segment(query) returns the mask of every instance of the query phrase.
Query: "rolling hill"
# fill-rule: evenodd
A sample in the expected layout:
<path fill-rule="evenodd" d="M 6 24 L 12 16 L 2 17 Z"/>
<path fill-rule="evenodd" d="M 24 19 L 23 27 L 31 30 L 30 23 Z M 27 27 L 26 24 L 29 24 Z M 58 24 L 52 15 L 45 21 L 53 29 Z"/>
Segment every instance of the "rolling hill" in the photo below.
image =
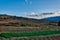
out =
<path fill-rule="evenodd" d="M 14 16 L 3 14 L 4 15 L 0 15 L 0 26 L 39 26 L 52 25 L 56 25 L 57 21 L 53 21 L 41 19 L 36 19 L 23 17 Z"/>

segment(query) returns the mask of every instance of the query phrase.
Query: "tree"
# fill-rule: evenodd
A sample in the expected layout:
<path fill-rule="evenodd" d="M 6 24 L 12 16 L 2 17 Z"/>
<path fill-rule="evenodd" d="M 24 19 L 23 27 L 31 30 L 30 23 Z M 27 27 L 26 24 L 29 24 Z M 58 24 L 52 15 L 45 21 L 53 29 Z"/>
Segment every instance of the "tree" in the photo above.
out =
<path fill-rule="evenodd" d="M 60 26 L 60 20 L 58 23 L 58 26 Z"/>

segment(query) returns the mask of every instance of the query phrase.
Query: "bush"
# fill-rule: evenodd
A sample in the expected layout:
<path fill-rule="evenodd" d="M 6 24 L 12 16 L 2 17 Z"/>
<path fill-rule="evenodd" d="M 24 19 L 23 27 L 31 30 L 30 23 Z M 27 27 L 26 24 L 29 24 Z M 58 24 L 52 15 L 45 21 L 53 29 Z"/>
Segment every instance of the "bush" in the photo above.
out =
<path fill-rule="evenodd" d="M 27 26 L 24 24 L 20 24 L 20 26 Z"/>

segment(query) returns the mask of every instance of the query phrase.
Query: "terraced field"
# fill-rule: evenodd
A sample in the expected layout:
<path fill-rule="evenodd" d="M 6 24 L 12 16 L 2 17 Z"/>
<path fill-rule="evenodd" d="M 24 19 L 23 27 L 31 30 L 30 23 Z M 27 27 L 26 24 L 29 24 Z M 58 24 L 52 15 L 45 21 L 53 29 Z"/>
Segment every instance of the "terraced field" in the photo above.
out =
<path fill-rule="evenodd" d="M 1 27 L 0 30 L 0 37 L 2 37 L 2 40 L 60 40 L 60 27 Z"/>
<path fill-rule="evenodd" d="M 47 31 L 34 32 L 4 32 L 0 34 L 1 37 L 9 38 L 12 37 L 29 37 L 42 36 L 48 36 L 53 35 L 51 36 L 56 35 L 60 35 L 60 30 L 49 30 Z"/>
<path fill-rule="evenodd" d="M 6 38 L 10 38 L 8 39 L 12 38 L 13 39 L 14 37 L 14 40 L 60 40 L 60 30 L 47 30 L 49 31 L 45 31 L 35 32 L 4 32 L 0 34 L 0 37 Z"/>
<path fill-rule="evenodd" d="M 52 26 L 53 27 L 49 26 L 45 26 L 41 27 L 43 26 L 39 27 L 16 27 L 8 26 L 10 27 L 5 26 L 7 27 L 2 26 L 1 28 L 0 26 L 0 32 L 36 32 L 49 30 L 59 30 L 60 28 L 60 27 L 54 27 Z"/>

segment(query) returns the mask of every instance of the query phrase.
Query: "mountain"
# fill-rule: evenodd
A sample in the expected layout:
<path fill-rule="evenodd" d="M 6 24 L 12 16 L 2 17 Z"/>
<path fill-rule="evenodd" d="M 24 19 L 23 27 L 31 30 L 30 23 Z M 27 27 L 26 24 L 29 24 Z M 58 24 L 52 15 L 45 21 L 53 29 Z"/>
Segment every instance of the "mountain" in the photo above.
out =
<path fill-rule="evenodd" d="M 44 20 L 49 20 L 56 21 L 60 21 L 60 16 L 56 16 L 52 17 L 48 17 L 43 19 Z"/>
<path fill-rule="evenodd" d="M 58 12 L 54 12 L 53 14 L 47 16 L 46 14 L 47 17 L 41 19 L 46 20 L 51 20 L 56 21 L 60 21 L 60 11 L 56 11 Z"/>

